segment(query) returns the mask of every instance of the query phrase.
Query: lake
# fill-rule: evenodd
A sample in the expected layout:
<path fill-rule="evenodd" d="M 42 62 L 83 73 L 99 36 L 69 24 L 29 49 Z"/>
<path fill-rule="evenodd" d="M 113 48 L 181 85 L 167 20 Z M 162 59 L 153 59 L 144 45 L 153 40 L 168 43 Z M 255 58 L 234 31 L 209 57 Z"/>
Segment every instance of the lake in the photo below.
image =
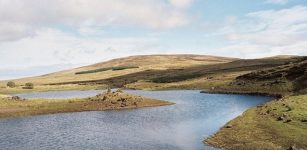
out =
<path fill-rule="evenodd" d="M 102 149 L 107 150 L 111 149 L 120 150 L 126 149 L 137 150 L 156 150 L 167 149 L 171 150 L 175 149 L 190 150 L 209 150 L 214 148 L 207 146 L 202 143 L 203 139 L 213 134 L 227 122 L 236 117 L 249 108 L 266 102 L 272 99 L 271 97 L 240 95 L 214 94 L 199 93 L 201 91 L 193 90 L 153 91 L 127 90 L 126 92 L 142 96 L 175 102 L 177 105 L 136 109 L 122 110 L 69 113 L 25 117 L 6 119 L 0 119 L 0 149 L 16 150 L 17 149 L 51 149 L 49 150 L 58 149 L 72 150 L 79 149 Z M 19 94 L 17 95 L 26 98 L 61 98 L 84 97 L 95 95 L 102 91 L 89 90 L 91 91 L 72 91 L 50 92 Z"/>

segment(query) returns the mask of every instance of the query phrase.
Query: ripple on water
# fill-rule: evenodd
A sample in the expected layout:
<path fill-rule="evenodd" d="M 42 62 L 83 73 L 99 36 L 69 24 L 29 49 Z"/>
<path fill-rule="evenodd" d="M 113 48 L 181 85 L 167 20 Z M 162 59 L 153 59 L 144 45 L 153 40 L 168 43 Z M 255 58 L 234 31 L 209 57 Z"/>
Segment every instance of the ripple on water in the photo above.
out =
<path fill-rule="evenodd" d="M 182 90 L 180 91 L 128 91 L 129 93 L 159 99 L 168 100 L 176 103 L 176 105 L 168 106 L 114 111 L 86 112 L 70 113 L 7 119 L 0 120 L 0 149 L 64 149 L 102 149 L 106 150 L 111 149 L 150 149 L 214 149 L 202 144 L 203 138 L 212 134 L 227 122 L 240 114 L 248 108 L 270 100 L 270 97 L 238 95 L 210 94 L 204 94 L 197 91 Z M 98 91 L 63 91 L 59 93 L 55 92 L 34 93 L 19 95 L 22 97 L 34 97 L 39 96 L 45 98 L 50 98 L 85 97 L 95 95 Z"/>

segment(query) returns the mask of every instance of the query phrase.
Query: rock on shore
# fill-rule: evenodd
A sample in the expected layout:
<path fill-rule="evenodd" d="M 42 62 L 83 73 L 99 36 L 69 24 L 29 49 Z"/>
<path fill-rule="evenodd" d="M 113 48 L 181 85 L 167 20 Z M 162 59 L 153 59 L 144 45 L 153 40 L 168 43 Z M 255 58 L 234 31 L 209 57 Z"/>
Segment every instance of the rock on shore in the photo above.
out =
<path fill-rule="evenodd" d="M 132 95 L 119 90 L 113 92 L 108 90 L 107 92 L 99 94 L 93 97 L 88 98 L 89 100 L 97 102 L 102 103 L 107 107 L 112 108 L 116 108 L 135 107 L 142 107 L 159 105 L 172 104 L 174 103 L 172 103 L 164 101 L 149 99 L 151 98 L 146 98 L 139 96 Z"/>

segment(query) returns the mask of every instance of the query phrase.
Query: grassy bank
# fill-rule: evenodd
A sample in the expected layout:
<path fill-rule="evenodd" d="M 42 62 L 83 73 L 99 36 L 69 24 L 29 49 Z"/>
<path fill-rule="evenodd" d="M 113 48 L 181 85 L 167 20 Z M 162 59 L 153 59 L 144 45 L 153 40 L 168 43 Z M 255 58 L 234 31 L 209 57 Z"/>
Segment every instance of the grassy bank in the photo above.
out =
<path fill-rule="evenodd" d="M 244 114 L 229 122 L 214 135 L 205 140 L 204 143 L 220 148 L 233 150 L 244 149 L 269 149 L 267 150 L 278 149 L 282 150 L 287 149 L 307 149 L 307 94 L 306 96 L 307 86 L 307 62 L 305 57 L 299 61 L 289 63 L 276 67 L 258 70 L 236 77 L 232 82 L 209 90 L 212 93 L 254 93 L 272 95 L 282 95 L 282 98 L 248 110 Z"/>
<path fill-rule="evenodd" d="M 228 123 L 217 133 L 204 141 L 205 143 L 219 148 L 235 150 L 244 149 L 266 149 L 270 150 L 277 149 L 283 150 L 292 148 L 303 149 L 307 149 L 307 95 L 301 95 L 297 96 L 291 96 L 277 101 L 273 101 L 266 104 L 265 105 L 250 109 L 241 116 L 233 120 Z"/>
<path fill-rule="evenodd" d="M 61 113 L 71 112 L 94 111 L 98 111 L 114 109 L 124 109 L 133 108 L 150 107 L 157 106 L 170 105 L 174 103 L 158 100 L 136 96 L 120 92 L 115 92 L 111 93 L 100 94 L 94 97 L 89 98 L 77 99 L 50 100 L 42 99 L 28 100 L 24 100 L 12 97 L 4 96 L 5 95 L 0 96 L 0 118 L 17 117 L 21 116 L 36 115 L 48 114 Z"/>

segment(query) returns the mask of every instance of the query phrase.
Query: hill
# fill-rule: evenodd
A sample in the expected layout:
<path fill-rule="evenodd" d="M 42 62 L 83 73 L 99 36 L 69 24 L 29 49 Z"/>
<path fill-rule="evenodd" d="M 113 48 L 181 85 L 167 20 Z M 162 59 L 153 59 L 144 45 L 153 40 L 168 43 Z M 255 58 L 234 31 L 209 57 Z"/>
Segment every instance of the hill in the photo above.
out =
<path fill-rule="evenodd" d="M 201 55 L 141 55 L 116 59 L 83 67 L 58 72 L 40 76 L 13 80 L 17 84 L 18 88 L 7 88 L 6 85 L 7 81 L 0 82 L 0 93 L 12 93 L 34 91 L 27 89 L 28 90 L 21 89 L 26 82 L 32 82 L 35 86 L 35 91 L 79 89 L 93 89 L 110 87 L 119 88 L 145 89 L 149 90 L 168 89 L 209 89 L 213 87 L 219 87 L 218 90 L 235 81 L 234 80 L 239 76 L 261 69 L 267 69 L 299 61 L 302 57 L 292 56 L 274 57 L 258 59 L 240 59 Z"/>
<path fill-rule="evenodd" d="M 255 93 L 278 94 L 283 96 L 276 100 L 247 110 L 244 114 L 229 122 L 215 134 L 204 141 L 204 143 L 220 148 L 233 150 L 242 149 L 307 149 L 307 130 L 306 125 L 307 119 L 307 115 L 306 111 L 307 107 L 307 57 L 301 57 L 296 60 L 279 66 L 268 68 L 263 68 L 237 77 L 230 83 L 222 86 L 216 89 L 211 89 L 210 92 L 235 93 Z"/>
<path fill-rule="evenodd" d="M 141 55 L 139 56 L 133 56 L 115 59 L 108 61 L 95 64 L 87 66 L 77 68 L 48 74 L 35 77 L 25 78 L 13 80 L 18 84 L 23 84 L 26 82 L 32 82 L 36 84 L 44 84 L 61 82 L 66 81 L 80 81 L 98 79 L 103 79 L 111 77 L 133 73 L 143 71 L 148 69 L 152 69 L 163 70 L 177 68 L 188 67 L 198 65 L 213 64 L 230 62 L 237 59 L 231 58 L 220 57 L 201 55 Z M 86 71 L 111 67 L 121 67 L 124 66 L 134 66 L 135 68 L 124 70 L 112 71 L 98 72 L 94 74 L 88 74 L 76 75 L 77 72 Z M 2 86 L 5 81 L 2 81 Z"/>
<path fill-rule="evenodd" d="M 255 93 L 266 93 L 279 94 L 283 95 L 296 93 L 297 94 L 307 93 L 307 57 L 299 57 L 294 60 L 286 63 L 282 65 L 274 66 L 276 67 L 263 68 L 253 71 L 249 73 L 238 76 L 230 83 L 214 89 L 212 92 L 218 92 L 218 91 L 222 92 L 226 91 L 229 92 L 240 93 L 240 91 Z"/>

